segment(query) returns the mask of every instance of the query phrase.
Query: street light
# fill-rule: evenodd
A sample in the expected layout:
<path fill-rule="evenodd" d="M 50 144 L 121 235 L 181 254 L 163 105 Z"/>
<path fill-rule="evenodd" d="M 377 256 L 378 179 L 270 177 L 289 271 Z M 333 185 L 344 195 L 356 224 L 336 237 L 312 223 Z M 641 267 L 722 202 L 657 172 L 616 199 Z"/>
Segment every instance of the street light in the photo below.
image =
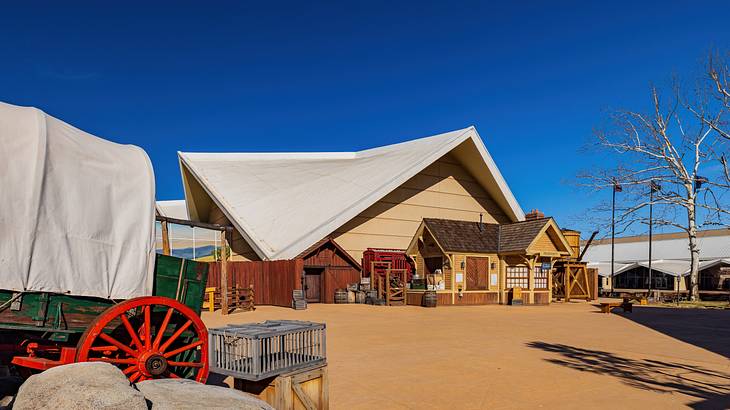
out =
<path fill-rule="evenodd" d="M 653 220 L 652 222 L 653 214 L 653 198 L 654 192 L 659 192 L 662 187 L 652 180 L 650 182 L 650 192 L 649 215 L 649 235 L 648 264 L 649 276 L 648 297 L 650 297 L 652 289 L 652 234 Z"/>
<path fill-rule="evenodd" d="M 615 229 L 615 208 L 616 192 L 622 192 L 622 188 L 615 177 L 614 177 L 612 181 L 613 188 L 612 199 L 612 219 L 611 242 L 611 265 L 610 288 L 610 293 L 613 294 L 614 290 L 614 283 L 613 285 L 615 268 L 614 267 L 614 251 Z"/>

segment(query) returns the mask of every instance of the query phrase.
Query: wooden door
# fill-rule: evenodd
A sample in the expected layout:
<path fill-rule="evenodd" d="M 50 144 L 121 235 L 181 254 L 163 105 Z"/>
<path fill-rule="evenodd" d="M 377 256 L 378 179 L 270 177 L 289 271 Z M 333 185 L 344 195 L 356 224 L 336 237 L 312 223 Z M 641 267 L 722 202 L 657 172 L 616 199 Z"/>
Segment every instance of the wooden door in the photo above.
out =
<path fill-rule="evenodd" d="M 320 271 L 318 272 L 306 272 L 305 277 L 305 297 L 308 303 L 312 303 L 321 302 L 321 284 L 322 272 Z"/>
<path fill-rule="evenodd" d="M 489 263 L 489 257 L 466 257 L 466 290 L 488 290 Z"/>

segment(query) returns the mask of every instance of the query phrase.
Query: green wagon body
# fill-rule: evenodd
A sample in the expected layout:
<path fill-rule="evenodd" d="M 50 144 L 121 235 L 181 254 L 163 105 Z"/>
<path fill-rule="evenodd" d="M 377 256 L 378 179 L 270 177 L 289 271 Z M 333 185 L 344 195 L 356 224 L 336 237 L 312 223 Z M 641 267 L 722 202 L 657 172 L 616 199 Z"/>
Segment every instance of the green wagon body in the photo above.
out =
<path fill-rule="evenodd" d="M 68 341 L 71 334 L 84 332 L 95 317 L 116 302 L 106 299 L 40 292 L 30 292 L 21 294 L 13 303 L 0 310 L 0 329 L 24 332 L 44 333 L 49 340 L 60 341 Z M 164 296 L 181 302 L 200 314 L 208 272 L 208 264 L 158 254 L 155 262 L 154 285 L 153 296 Z M 4 305 L 18 293 L 0 289 L 0 306 Z"/>
<path fill-rule="evenodd" d="M 85 332 L 103 312 L 122 301 L 55 293 L 35 292 L 19 293 L 0 289 L 0 364 L 7 364 L 31 342 L 47 346 L 75 347 Z M 198 316 L 201 310 L 208 273 L 208 264 L 164 255 L 157 254 L 155 264 L 153 296 L 160 296 L 176 300 L 193 310 Z M 194 334 L 190 331 L 185 331 L 179 337 L 184 341 L 194 340 Z M 120 323 L 118 320 L 103 330 L 110 335 Z M 159 307 L 152 312 L 153 316 L 164 317 L 165 307 Z M 165 332 L 166 337 L 173 334 L 177 325 L 172 322 Z M 188 356 L 191 352 L 179 355 L 177 359 L 181 360 Z"/>

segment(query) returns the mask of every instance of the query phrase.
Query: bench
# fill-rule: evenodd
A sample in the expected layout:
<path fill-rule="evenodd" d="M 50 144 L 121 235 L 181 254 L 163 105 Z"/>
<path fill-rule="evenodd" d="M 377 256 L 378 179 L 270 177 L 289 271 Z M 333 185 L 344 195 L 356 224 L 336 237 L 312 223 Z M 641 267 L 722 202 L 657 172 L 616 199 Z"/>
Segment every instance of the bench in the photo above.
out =
<path fill-rule="evenodd" d="M 600 308 L 602 313 L 609 314 L 613 308 L 619 307 L 623 308 L 623 312 L 632 312 L 633 303 L 629 302 L 627 299 L 622 302 L 604 302 L 600 303 Z"/>

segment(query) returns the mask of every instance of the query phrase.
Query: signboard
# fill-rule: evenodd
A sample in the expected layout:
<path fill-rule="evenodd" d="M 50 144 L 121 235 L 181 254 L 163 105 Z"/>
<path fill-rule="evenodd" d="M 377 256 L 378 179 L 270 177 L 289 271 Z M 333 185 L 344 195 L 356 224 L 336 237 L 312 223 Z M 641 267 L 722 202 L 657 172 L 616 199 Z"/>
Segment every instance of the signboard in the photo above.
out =
<path fill-rule="evenodd" d="M 542 268 L 543 270 L 547 270 L 551 269 L 551 263 L 549 262 L 543 262 L 542 264 Z"/>
<path fill-rule="evenodd" d="M 490 286 L 497 286 L 498 284 L 498 276 L 496 273 L 492 273 L 491 275 L 490 273 Z"/>
<path fill-rule="evenodd" d="M 456 282 L 459 283 L 463 283 L 463 273 L 456 273 Z"/>

